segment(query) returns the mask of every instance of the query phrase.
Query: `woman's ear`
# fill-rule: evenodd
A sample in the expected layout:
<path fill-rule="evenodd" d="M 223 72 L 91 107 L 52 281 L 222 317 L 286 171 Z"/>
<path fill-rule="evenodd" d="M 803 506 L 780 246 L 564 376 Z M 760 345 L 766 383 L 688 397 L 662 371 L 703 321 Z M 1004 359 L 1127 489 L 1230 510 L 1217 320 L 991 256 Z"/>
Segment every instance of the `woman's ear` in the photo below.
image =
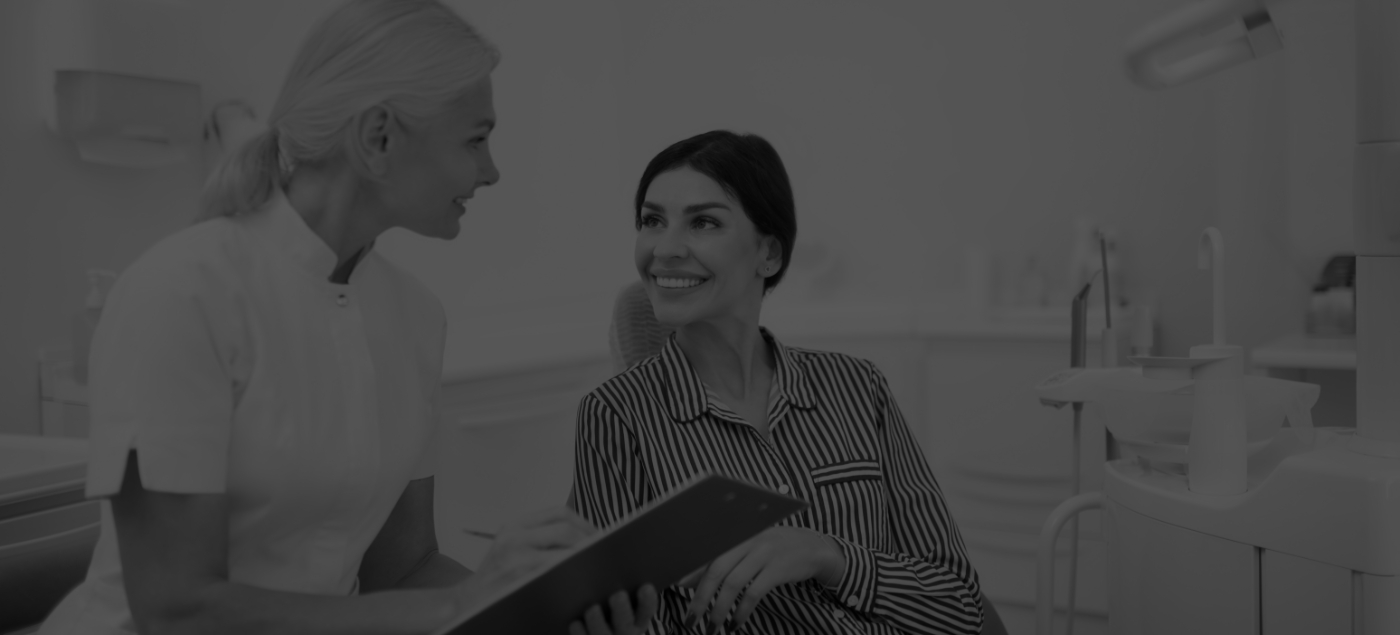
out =
<path fill-rule="evenodd" d="M 351 163 L 366 177 L 378 180 L 387 176 L 389 169 L 389 157 L 390 149 L 400 142 L 401 130 L 392 112 L 380 105 L 376 105 L 359 114 L 353 124 L 353 136 L 351 140 Z"/>

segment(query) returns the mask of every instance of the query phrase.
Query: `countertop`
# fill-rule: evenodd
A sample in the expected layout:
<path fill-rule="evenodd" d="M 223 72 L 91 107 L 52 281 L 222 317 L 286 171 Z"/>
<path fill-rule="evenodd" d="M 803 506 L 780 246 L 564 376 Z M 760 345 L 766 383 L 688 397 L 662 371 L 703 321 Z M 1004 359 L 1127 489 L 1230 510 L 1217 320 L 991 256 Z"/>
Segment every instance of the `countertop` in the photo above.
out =
<path fill-rule="evenodd" d="M 1069 307 L 1047 307 L 971 309 L 961 302 L 797 302 L 776 298 L 766 302 L 760 322 L 781 338 L 842 337 L 906 337 L 934 339 L 1037 341 L 1068 341 L 1070 333 Z M 483 309 L 449 323 L 444 355 L 444 383 L 456 383 L 477 378 L 599 360 L 608 357 L 607 337 L 612 307 L 612 298 L 584 298 L 520 307 Z M 86 387 L 72 381 L 69 360 L 56 353 L 42 365 L 44 398 L 64 403 L 86 405 Z M 1086 330 L 1093 342 L 1103 330 L 1103 318 L 1091 316 Z"/>
<path fill-rule="evenodd" d="M 1250 358 L 1254 366 L 1261 367 L 1311 369 L 1354 370 L 1356 366 L 1356 340 L 1352 338 L 1319 338 L 1296 334 L 1277 339 L 1251 350 Z"/>

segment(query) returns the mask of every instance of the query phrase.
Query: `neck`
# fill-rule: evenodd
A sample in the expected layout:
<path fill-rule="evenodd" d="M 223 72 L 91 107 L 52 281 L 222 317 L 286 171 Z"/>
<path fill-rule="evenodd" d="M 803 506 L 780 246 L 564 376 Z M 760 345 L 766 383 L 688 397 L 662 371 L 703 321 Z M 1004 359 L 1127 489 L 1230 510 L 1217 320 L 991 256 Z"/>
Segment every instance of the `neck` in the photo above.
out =
<path fill-rule="evenodd" d="M 683 326 L 677 332 L 677 342 L 702 380 L 713 389 L 724 395 L 743 400 L 756 391 L 766 390 L 774 367 L 768 347 L 762 336 L 756 318 L 752 321 L 735 319 L 731 321 L 695 323 Z"/>
<path fill-rule="evenodd" d="M 357 182 L 350 170 L 329 168 L 299 168 L 286 183 L 285 190 L 288 201 L 307 225 L 335 254 L 338 263 L 330 275 L 331 282 L 346 283 L 360 257 L 377 236 L 386 229 L 376 222 L 380 215 L 361 197 Z"/>

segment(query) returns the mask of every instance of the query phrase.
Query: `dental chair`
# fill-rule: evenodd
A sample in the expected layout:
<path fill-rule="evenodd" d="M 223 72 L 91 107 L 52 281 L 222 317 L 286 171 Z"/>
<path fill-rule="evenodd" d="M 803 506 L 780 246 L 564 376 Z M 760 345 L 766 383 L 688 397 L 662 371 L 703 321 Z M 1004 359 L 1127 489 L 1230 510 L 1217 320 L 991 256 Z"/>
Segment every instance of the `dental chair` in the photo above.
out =
<path fill-rule="evenodd" d="M 622 289 L 615 301 L 608 336 L 614 373 L 620 373 L 635 364 L 660 352 L 673 329 L 662 325 L 657 321 L 645 288 L 641 282 L 633 282 Z"/>
<path fill-rule="evenodd" d="M 660 352 L 672 330 L 656 321 L 650 301 L 641 282 L 637 281 L 629 284 L 621 290 L 615 300 L 608 332 L 609 351 L 614 374 L 619 374 L 639 362 Z M 572 510 L 576 510 L 576 494 L 571 488 L 566 505 Z"/>

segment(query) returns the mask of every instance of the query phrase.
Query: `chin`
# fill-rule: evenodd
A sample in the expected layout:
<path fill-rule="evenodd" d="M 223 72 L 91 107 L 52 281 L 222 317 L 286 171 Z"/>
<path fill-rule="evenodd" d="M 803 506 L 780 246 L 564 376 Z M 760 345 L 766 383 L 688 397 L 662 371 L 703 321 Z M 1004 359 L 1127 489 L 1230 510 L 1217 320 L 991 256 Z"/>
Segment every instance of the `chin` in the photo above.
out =
<path fill-rule="evenodd" d="M 454 239 L 460 234 L 461 228 L 461 224 L 455 218 L 446 223 L 435 227 L 425 228 L 425 231 L 417 232 L 426 237 L 448 240 Z"/>
<path fill-rule="evenodd" d="M 690 324 L 692 320 L 680 317 L 667 316 L 658 312 L 657 317 L 657 321 L 660 325 L 674 330 L 678 330 Z"/>
<path fill-rule="evenodd" d="M 693 316 L 690 311 L 684 310 L 676 307 L 657 304 L 653 301 L 653 310 L 657 322 L 663 326 L 678 329 L 688 324 L 693 321 Z"/>

